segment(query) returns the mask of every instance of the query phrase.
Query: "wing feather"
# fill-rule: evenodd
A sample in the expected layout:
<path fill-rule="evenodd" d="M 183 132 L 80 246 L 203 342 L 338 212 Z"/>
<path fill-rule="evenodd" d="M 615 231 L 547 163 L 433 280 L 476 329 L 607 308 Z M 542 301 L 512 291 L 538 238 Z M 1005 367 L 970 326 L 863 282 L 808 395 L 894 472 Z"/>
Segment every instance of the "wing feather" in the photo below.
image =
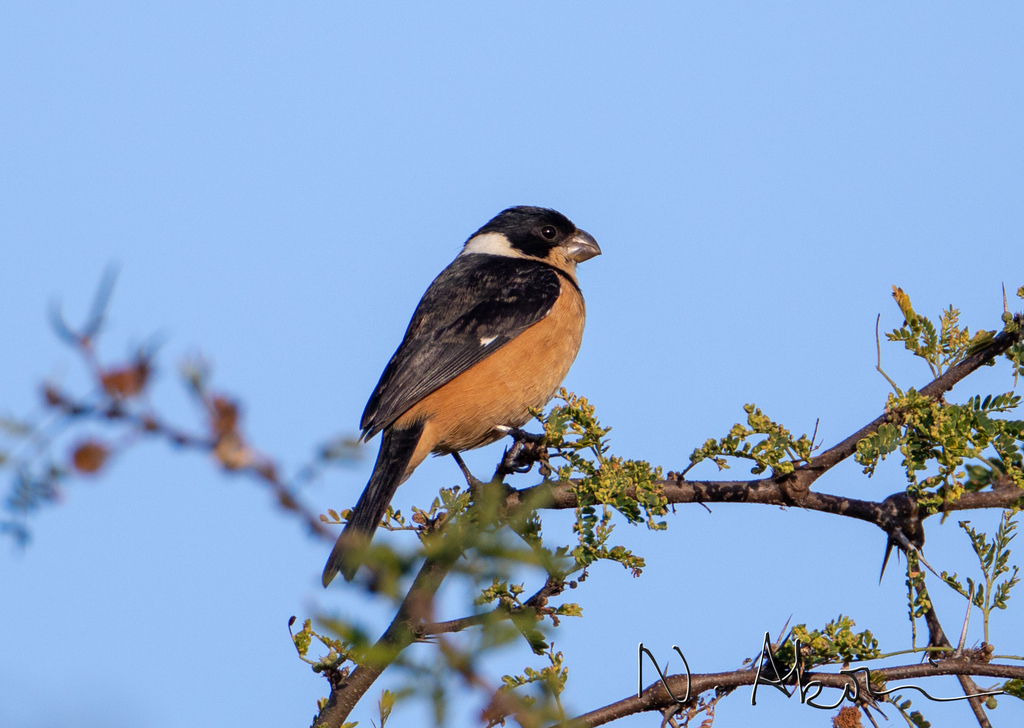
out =
<path fill-rule="evenodd" d="M 435 279 L 419 303 L 402 342 L 385 369 L 363 413 L 361 425 L 366 440 L 391 424 L 416 403 L 503 346 L 550 312 L 560 294 L 561 284 L 557 271 L 544 263 L 499 255 L 471 254 L 460 256 Z"/>

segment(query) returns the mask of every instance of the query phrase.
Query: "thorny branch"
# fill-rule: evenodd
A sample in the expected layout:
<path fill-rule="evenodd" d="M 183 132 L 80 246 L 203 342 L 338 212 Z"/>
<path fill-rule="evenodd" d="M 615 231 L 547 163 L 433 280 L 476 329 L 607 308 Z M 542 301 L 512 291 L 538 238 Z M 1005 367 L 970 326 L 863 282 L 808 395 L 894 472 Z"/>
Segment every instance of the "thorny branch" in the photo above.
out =
<path fill-rule="evenodd" d="M 888 534 L 913 532 L 928 514 L 919 508 L 905 492 L 895 493 L 879 503 L 812 491 L 810 487 L 822 475 L 856 452 L 856 444 L 892 418 L 887 412 L 790 474 L 743 481 L 687 481 L 673 474 L 659 483 L 669 504 L 727 502 L 799 507 L 854 518 L 875 524 Z M 963 659 L 943 661 L 936 666 L 905 666 L 874 671 L 889 679 L 958 674 L 966 692 L 978 692 L 969 674 L 1008 677 L 1024 676 L 1024 667 L 965 663 Z M 923 395 L 938 399 L 948 392 L 956 383 L 1009 349 L 1021 336 L 1004 332 L 995 337 L 989 344 L 950 369 L 920 390 Z M 504 504 L 507 515 L 521 509 L 575 509 L 578 505 L 571 483 L 557 482 L 510 491 Z M 668 695 L 658 686 L 647 690 L 641 699 L 627 699 L 577 718 L 571 725 L 598 725 L 634 712 L 667 708 Z M 944 504 L 943 511 L 1012 506 L 1023 501 L 1024 493 L 1005 477 L 988 492 L 963 494 L 957 502 Z M 328 705 L 351 706 L 344 712 L 333 710 L 329 721 L 322 713 L 315 726 L 340 726 L 373 680 L 333 685 Z M 405 628 L 423 635 L 459 631 L 505 616 L 495 612 Z M 754 672 L 742 671 L 694 677 L 694 695 L 706 690 L 752 684 Z M 813 678 L 830 687 L 841 687 L 850 680 L 842 676 L 814 673 Z M 982 728 L 987 728 L 987 721 L 976 698 L 971 702 Z M 514 470 L 503 463 L 496 475 L 500 477 Z M 519 456 L 523 449 L 518 440 L 511 451 Z M 937 625 L 937 619 L 930 610 L 931 620 Z M 393 632 L 394 622 L 383 639 Z M 518 462 L 520 469 L 529 463 Z"/>
<path fill-rule="evenodd" d="M 886 681 L 916 679 L 948 675 L 971 675 L 1010 678 L 1024 677 L 1024 666 L 990 664 L 964 659 L 942 661 L 934 665 L 928 663 L 873 669 L 870 674 Z M 569 723 L 569 728 L 582 728 L 602 725 L 627 716 L 642 712 L 660 710 L 671 707 L 675 702 L 659 680 L 644 690 L 639 697 L 635 695 L 579 716 Z M 691 696 L 710 690 L 730 690 L 745 686 L 752 686 L 755 681 L 755 669 L 745 669 L 729 672 L 690 675 Z M 803 674 L 804 685 L 815 680 L 825 687 L 841 689 L 850 685 L 853 678 L 836 673 L 809 671 Z M 684 695 L 687 683 L 686 675 L 666 676 L 666 683 L 674 695 Z M 861 683 L 860 692 L 865 695 L 867 686 L 861 673 L 855 679 Z M 784 684 L 794 686 L 795 679 Z"/>
<path fill-rule="evenodd" d="M 925 620 L 929 631 L 929 646 L 936 647 L 951 648 L 951 644 L 946 636 L 939 620 L 932 601 L 929 597 L 923 574 L 913 585 L 919 598 L 928 605 L 924 613 Z M 993 728 L 984 711 L 982 699 L 973 697 L 968 700 L 980 728 Z M 970 676 L 983 674 L 975 672 L 957 673 L 958 678 L 965 695 L 973 695 L 982 692 Z M 970 656 L 966 655 L 958 647 L 953 659 L 971 661 Z"/>
<path fill-rule="evenodd" d="M 390 625 L 371 650 L 376 658 L 359 665 L 348 676 L 340 676 L 337 671 L 328 675 L 331 686 L 330 694 L 326 703 L 313 722 L 313 728 L 341 726 L 357 703 L 390 664 L 405 648 L 416 640 L 421 625 L 432 613 L 433 597 L 461 552 L 452 548 L 439 558 L 428 558 L 421 567 Z"/>
<path fill-rule="evenodd" d="M 971 676 L 1019 679 L 1024 675 L 1024 666 L 991 663 L 991 650 L 954 650 L 946 637 L 927 592 L 922 576 L 915 586 L 918 594 L 928 605 L 923 615 L 929 630 L 929 646 L 942 648 L 951 657 L 931 660 L 927 663 L 871 669 L 872 678 L 886 682 L 949 675 L 957 676 L 966 696 L 985 692 L 974 681 Z M 756 663 L 751 668 L 722 673 L 690 675 L 689 682 L 685 674 L 666 676 L 665 681 L 672 695 L 666 689 L 660 680 L 647 688 L 638 696 L 632 696 L 579 716 L 569 724 L 569 728 L 586 728 L 602 725 L 636 713 L 683 707 L 672 696 L 684 695 L 688 686 L 692 697 L 688 704 L 692 704 L 701 693 L 709 690 L 730 691 L 743 686 L 756 684 Z M 850 677 L 839 673 L 803 672 L 800 682 L 805 686 L 816 681 L 824 687 L 842 689 L 858 682 L 858 696 L 870 695 L 865 675 L 861 672 Z M 980 697 L 971 697 L 969 703 L 981 728 L 991 728 Z M 798 681 L 794 675 L 785 685 L 796 686 Z"/>
<path fill-rule="evenodd" d="M 531 610 L 535 611 L 545 609 L 549 598 L 559 595 L 564 589 L 564 582 L 553 578 L 549 577 L 544 586 L 528 599 L 521 608 L 511 608 L 499 607 L 489 612 L 441 622 L 421 624 L 417 631 L 422 636 L 459 632 L 472 627 L 512 618 L 516 614 Z"/>
<path fill-rule="evenodd" d="M 101 328 L 114 278 L 108 274 L 98 294 L 88 323 L 77 333 L 55 312 L 53 322 L 60 336 L 79 351 L 98 384 L 101 397 L 77 399 L 51 385 L 43 393 L 48 408 L 65 422 L 96 421 L 127 426 L 130 435 L 160 438 L 173 446 L 209 453 L 226 470 L 252 477 L 270 488 L 281 506 L 298 517 L 314 535 L 332 540 L 333 532 L 298 498 L 291 483 L 280 477 L 273 462 L 248 445 L 240 431 L 238 407 L 227 397 L 208 393 L 196 379 L 192 386 L 208 416 L 208 431 L 199 435 L 174 427 L 161 419 L 142 401 L 150 372 L 150 353 L 143 351 L 127 366 L 103 367 L 95 353 L 94 342 Z M 859 500 L 810 490 L 819 477 L 855 453 L 857 444 L 893 418 L 888 412 L 790 473 L 759 479 L 727 481 L 691 481 L 674 474 L 657 482 L 669 504 L 727 502 L 799 507 L 871 522 L 891 537 L 902 535 L 916 546 L 921 542 L 921 522 L 930 515 L 902 491 L 879 502 Z M 455 528 L 446 525 L 441 537 L 449 542 L 446 548 L 427 556 L 389 627 L 355 670 L 326 669 L 332 690 L 313 726 L 340 727 L 363 695 L 406 647 L 418 640 L 511 618 L 516 610 L 501 606 L 490 613 L 434 622 L 432 598 L 467 545 Z M 933 664 L 881 668 L 872 672 L 887 681 L 957 674 L 967 694 L 978 691 L 970 675 L 1024 678 L 1024 667 L 992 664 L 961 653 Z M 1020 341 L 1020 332 L 1003 332 L 919 391 L 937 401 L 958 382 Z M 509 491 L 504 503 L 505 516 L 540 509 L 565 509 L 578 507 L 571 483 L 560 482 Z M 596 726 L 639 711 L 670 709 L 672 703 L 663 687 L 656 683 L 637 698 L 629 698 L 580 716 L 571 725 Z M 1011 507 L 1022 502 L 1022 492 L 1005 476 L 996 480 L 990 491 L 964 493 L 958 500 L 941 505 L 940 511 Z M 520 431 L 496 471 L 496 479 L 527 470 L 532 463 L 546 458 L 546 448 Z M 692 696 L 711 689 L 725 691 L 753 683 L 754 671 L 745 669 L 733 672 L 692 676 Z M 85 443 L 74 454 L 74 467 L 82 473 L 96 472 L 111 453 L 103 444 Z M 542 614 L 550 597 L 560 594 L 565 583 L 551 577 L 522 607 Z M 950 647 L 932 607 L 925 612 L 932 647 Z M 805 677 L 832 688 L 849 685 L 850 677 L 827 673 L 807 673 Z M 989 726 L 977 698 L 971 704 L 982 728 Z M 673 692 L 682 687 L 683 675 L 667 678 Z"/>
<path fill-rule="evenodd" d="M 826 472 L 855 453 L 857 443 L 891 420 L 892 416 L 888 411 L 842 441 L 791 473 L 750 480 L 720 481 L 685 480 L 671 472 L 666 479 L 658 481 L 669 504 L 700 503 L 751 503 L 780 506 L 792 506 L 859 519 L 877 525 L 888 534 L 910 527 L 929 515 L 919 508 L 905 492 L 895 493 L 881 502 L 867 501 L 813 491 L 809 487 Z M 1004 332 L 994 338 L 988 346 L 967 358 L 921 389 L 921 394 L 936 399 L 940 398 L 962 379 L 1009 349 L 1021 335 Z M 531 508 L 572 509 L 578 506 L 571 483 L 557 482 L 512 491 L 506 501 L 506 508 L 511 510 L 526 504 Z M 940 510 L 944 512 L 997 507 L 1006 508 L 1020 502 L 1024 495 L 1007 477 L 1001 477 L 991 491 L 963 494 L 958 502 L 944 504 Z"/>

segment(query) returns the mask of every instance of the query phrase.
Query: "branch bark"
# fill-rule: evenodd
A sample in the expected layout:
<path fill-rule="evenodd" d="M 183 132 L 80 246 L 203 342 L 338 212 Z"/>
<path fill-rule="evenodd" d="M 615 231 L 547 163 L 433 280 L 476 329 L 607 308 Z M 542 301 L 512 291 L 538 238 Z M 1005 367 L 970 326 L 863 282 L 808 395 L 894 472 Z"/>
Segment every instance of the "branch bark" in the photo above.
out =
<path fill-rule="evenodd" d="M 391 624 L 371 650 L 376 659 L 357 666 L 347 678 L 339 680 L 331 679 L 331 691 L 327 702 L 313 722 L 312 728 L 324 727 L 339 728 L 345 721 L 356 704 L 400 653 L 416 639 L 418 625 L 430 615 L 433 598 L 458 556 L 454 557 L 447 551 L 437 558 L 428 558 L 423 564 Z"/>
<path fill-rule="evenodd" d="M 946 675 L 967 676 L 974 675 L 1009 679 L 1024 678 L 1024 666 L 994 664 L 960 658 L 941 661 L 934 665 L 924 663 L 875 669 L 871 672 L 887 681 L 928 678 Z M 639 697 L 635 695 L 579 716 L 570 723 L 571 728 L 587 728 L 603 725 L 630 715 L 650 711 L 662 711 L 676 704 L 660 680 L 644 690 Z M 746 669 L 729 672 L 691 675 L 691 703 L 703 692 L 714 689 L 731 690 L 755 683 L 755 669 Z M 852 676 L 822 672 L 806 672 L 802 678 L 805 686 L 812 681 L 820 682 L 824 687 L 841 689 L 851 685 Z M 674 695 L 684 695 L 687 687 L 687 675 L 670 675 L 665 681 Z M 860 685 L 860 695 L 866 694 L 867 686 L 862 673 L 855 677 Z M 796 685 L 795 678 L 785 684 L 792 686 Z"/>
<path fill-rule="evenodd" d="M 658 481 L 669 504 L 696 503 L 754 503 L 779 506 L 792 506 L 855 518 L 877 525 L 888 533 L 905 525 L 909 518 L 924 518 L 905 493 L 895 493 L 879 503 L 812 491 L 810 486 L 825 473 L 855 453 L 858 442 L 892 419 L 892 414 L 887 412 L 791 473 L 751 480 L 707 481 L 684 480 L 681 476 Z M 938 399 L 964 378 L 1006 351 L 1023 336 L 1019 333 L 1004 332 L 993 338 L 990 344 L 952 367 L 920 390 L 921 394 Z M 571 482 L 555 482 L 512 491 L 506 499 L 506 508 L 573 509 L 578 505 Z M 950 511 L 1013 506 L 1024 498 L 1024 493 L 1004 477 L 991 491 L 964 494 L 956 503 L 945 504 L 941 511 Z"/>
<path fill-rule="evenodd" d="M 945 634 L 924 583 L 924 577 L 922 573 L 922 580 L 915 586 L 919 595 L 928 601 L 929 606 L 924 615 L 929 632 L 929 645 L 937 647 L 952 647 Z M 979 724 L 979 728 L 993 728 L 985 712 L 980 698 L 973 697 L 969 699 L 969 704 Z M 971 695 L 981 692 L 977 685 L 969 674 L 958 674 L 958 678 L 965 695 Z"/>
<path fill-rule="evenodd" d="M 795 504 L 775 477 L 745 481 L 726 481 L 662 480 L 657 482 L 662 488 L 669 505 L 692 503 L 745 503 L 789 507 L 797 505 L 804 509 L 849 517 L 875 524 L 884 529 L 905 516 L 913 506 L 911 499 L 903 492 L 894 493 L 882 501 L 868 501 L 809 490 L 801 503 Z M 573 509 L 578 506 L 572 482 L 555 482 L 512 491 L 506 500 L 506 508 Z M 1011 507 L 1024 498 L 1024 493 L 1007 478 L 1002 478 L 991 491 L 964 494 L 957 502 L 943 504 L 941 512 L 978 509 Z M 635 495 L 631 488 L 626 494 Z"/>

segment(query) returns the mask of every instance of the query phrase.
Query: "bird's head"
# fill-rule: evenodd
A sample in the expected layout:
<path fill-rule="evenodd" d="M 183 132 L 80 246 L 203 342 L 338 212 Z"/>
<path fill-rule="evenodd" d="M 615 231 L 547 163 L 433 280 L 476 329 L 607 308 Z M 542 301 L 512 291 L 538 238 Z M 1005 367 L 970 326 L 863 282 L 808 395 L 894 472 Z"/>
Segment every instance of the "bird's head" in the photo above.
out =
<path fill-rule="evenodd" d="M 527 206 L 507 208 L 492 219 L 469 238 L 465 244 L 462 254 L 479 253 L 540 260 L 572 273 L 577 264 L 601 254 L 601 250 L 595 239 L 588 233 L 577 228 L 566 216 L 552 209 Z"/>

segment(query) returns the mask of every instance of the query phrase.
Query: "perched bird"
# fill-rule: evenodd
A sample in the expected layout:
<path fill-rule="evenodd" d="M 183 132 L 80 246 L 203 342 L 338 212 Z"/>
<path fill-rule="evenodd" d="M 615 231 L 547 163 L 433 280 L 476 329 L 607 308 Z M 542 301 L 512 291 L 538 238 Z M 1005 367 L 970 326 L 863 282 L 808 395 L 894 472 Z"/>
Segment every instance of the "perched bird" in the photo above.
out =
<path fill-rule="evenodd" d="M 359 554 L 369 543 L 397 489 L 429 453 L 450 454 L 487 445 L 530 420 L 529 409 L 542 407 L 553 397 L 578 353 L 584 328 L 585 307 L 576 276 L 576 265 L 602 253 L 596 241 L 563 215 L 551 209 L 520 206 L 502 211 L 468 239 L 459 255 L 430 285 L 417 307 L 400 346 L 387 365 L 361 417 L 362 439 L 384 432 L 374 470 L 326 564 L 322 579 L 325 588 L 339 571 L 350 581 L 359 567 Z"/>

